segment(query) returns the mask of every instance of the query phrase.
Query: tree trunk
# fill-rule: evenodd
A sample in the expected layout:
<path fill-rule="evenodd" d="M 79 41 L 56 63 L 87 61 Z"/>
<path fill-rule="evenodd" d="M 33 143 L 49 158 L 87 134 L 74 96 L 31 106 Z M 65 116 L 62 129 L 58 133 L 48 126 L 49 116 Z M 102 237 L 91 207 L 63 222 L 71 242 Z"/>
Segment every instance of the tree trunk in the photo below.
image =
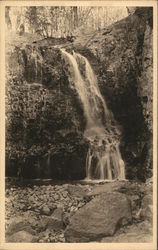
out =
<path fill-rule="evenodd" d="M 10 9 L 9 5 L 8 7 L 7 5 L 5 8 L 5 21 L 7 25 L 8 30 L 9 29 L 12 29 L 12 25 L 9 13 Z"/>
<path fill-rule="evenodd" d="M 78 27 L 78 12 L 77 7 L 73 7 L 74 21 L 74 29 Z"/>

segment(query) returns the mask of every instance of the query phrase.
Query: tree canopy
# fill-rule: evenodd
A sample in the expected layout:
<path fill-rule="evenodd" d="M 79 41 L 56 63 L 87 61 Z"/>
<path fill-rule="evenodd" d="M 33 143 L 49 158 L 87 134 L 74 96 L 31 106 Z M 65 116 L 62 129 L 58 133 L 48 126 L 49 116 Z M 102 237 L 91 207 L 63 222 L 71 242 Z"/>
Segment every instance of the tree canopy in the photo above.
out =
<path fill-rule="evenodd" d="M 98 30 L 107 26 L 114 22 L 118 21 L 127 15 L 127 9 L 124 7 L 106 7 L 108 6 L 102 7 L 69 6 L 66 7 L 62 6 L 30 6 L 28 7 L 6 7 L 6 24 L 7 28 L 12 30 L 19 31 L 20 25 L 24 25 L 27 32 L 32 33 L 36 33 L 44 37 L 65 37 L 73 34 L 79 29 L 84 28 L 89 31 L 93 31 Z"/>

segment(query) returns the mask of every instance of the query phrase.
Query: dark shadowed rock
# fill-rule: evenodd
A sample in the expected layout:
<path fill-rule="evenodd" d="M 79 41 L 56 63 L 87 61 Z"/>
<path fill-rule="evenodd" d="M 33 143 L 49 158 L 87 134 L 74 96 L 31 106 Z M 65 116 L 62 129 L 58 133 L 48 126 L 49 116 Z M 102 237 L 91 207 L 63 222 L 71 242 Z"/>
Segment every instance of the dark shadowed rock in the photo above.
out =
<path fill-rule="evenodd" d="M 58 230 L 63 229 L 63 212 L 62 208 L 59 208 L 55 209 L 55 210 L 51 216 L 42 215 L 40 218 L 40 220 L 38 224 L 38 228 L 40 228 L 40 231 L 43 231 L 47 229 L 52 230 Z"/>
<path fill-rule="evenodd" d="M 10 236 L 6 237 L 6 241 L 9 242 L 24 242 L 22 243 L 27 242 L 36 242 L 37 240 L 37 238 L 29 233 L 27 232 L 22 230 L 22 231 L 17 232 Z"/>
<path fill-rule="evenodd" d="M 48 220 L 47 227 L 51 229 L 59 230 L 63 228 L 63 209 L 61 208 L 57 208 L 49 218 L 48 216 Z"/>
<path fill-rule="evenodd" d="M 147 207 L 141 210 L 140 216 L 144 218 L 142 219 L 144 219 L 148 220 L 152 225 L 153 215 L 153 206 L 152 205 L 148 205 Z"/>
<path fill-rule="evenodd" d="M 66 213 L 63 214 L 63 220 L 64 226 L 67 226 L 69 224 L 71 213 L 66 212 Z"/>
<path fill-rule="evenodd" d="M 82 208 L 77 211 L 74 216 L 70 219 L 70 223 L 67 227 L 65 233 L 65 237 L 68 242 L 84 242 L 93 241 L 101 238 L 107 236 L 113 235 L 117 229 L 120 225 L 128 223 L 131 219 L 131 207 L 129 201 L 124 194 L 114 192 L 112 193 L 105 193 L 95 198 Z"/>
<path fill-rule="evenodd" d="M 148 220 L 151 224 L 152 223 L 153 217 L 153 196 L 152 194 L 148 194 L 144 196 L 142 200 L 141 209 L 141 211 L 140 216 L 144 219 Z"/>

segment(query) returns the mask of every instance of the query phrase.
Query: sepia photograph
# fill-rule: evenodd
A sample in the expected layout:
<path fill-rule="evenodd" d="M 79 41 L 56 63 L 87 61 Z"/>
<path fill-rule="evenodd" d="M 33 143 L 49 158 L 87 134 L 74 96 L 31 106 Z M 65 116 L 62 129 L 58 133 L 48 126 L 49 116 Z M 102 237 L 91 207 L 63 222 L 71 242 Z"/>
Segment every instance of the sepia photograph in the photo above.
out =
<path fill-rule="evenodd" d="M 119 4 L 119 1 L 92 1 L 66 2 L 14 1 L 8 2 L 2 1 L 1 10 L 4 18 L 1 17 L 3 50 L 4 60 L 4 82 L 1 86 L 4 99 L 4 140 L 2 161 L 4 169 L 1 174 L 4 192 L 4 246 L 13 246 L 9 243 L 31 243 L 32 250 L 36 243 L 45 243 L 46 248 L 51 247 L 58 249 L 73 247 L 70 243 L 91 243 L 94 250 L 97 242 L 103 247 L 95 249 L 110 249 L 114 244 L 118 250 L 129 249 L 156 250 L 156 197 L 157 183 L 156 168 L 157 148 L 156 129 L 157 123 L 156 102 L 157 98 L 156 89 L 156 64 L 155 45 L 156 35 L 155 20 L 156 6 L 152 2 L 144 6 L 143 1 L 137 1 L 133 6 L 130 0 Z M 128 243 L 126 248 L 119 248 L 120 243 Z M 135 243 L 137 248 L 127 248 L 131 243 Z M 143 248 L 138 243 L 146 244 Z M 55 243 L 60 243 L 57 248 Z"/>

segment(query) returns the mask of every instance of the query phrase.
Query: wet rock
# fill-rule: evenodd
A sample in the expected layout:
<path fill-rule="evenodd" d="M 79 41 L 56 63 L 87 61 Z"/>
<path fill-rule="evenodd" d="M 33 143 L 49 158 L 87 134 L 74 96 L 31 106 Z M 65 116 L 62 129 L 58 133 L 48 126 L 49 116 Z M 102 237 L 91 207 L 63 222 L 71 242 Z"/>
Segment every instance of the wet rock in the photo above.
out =
<path fill-rule="evenodd" d="M 37 242 L 37 238 L 31 234 L 23 230 L 18 232 L 17 232 L 13 234 L 10 236 L 6 237 L 6 241 L 9 242 L 24 242 L 22 243 L 27 242 Z"/>
<path fill-rule="evenodd" d="M 85 242 L 92 241 L 96 240 L 105 236 L 113 235 L 119 226 L 123 224 L 127 224 L 131 219 L 131 209 L 129 201 L 124 194 L 114 192 L 112 193 L 105 193 L 96 197 L 82 208 L 77 211 L 70 219 L 70 222 L 66 229 L 65 233 L 65 237 L 68 242 Z"/>

